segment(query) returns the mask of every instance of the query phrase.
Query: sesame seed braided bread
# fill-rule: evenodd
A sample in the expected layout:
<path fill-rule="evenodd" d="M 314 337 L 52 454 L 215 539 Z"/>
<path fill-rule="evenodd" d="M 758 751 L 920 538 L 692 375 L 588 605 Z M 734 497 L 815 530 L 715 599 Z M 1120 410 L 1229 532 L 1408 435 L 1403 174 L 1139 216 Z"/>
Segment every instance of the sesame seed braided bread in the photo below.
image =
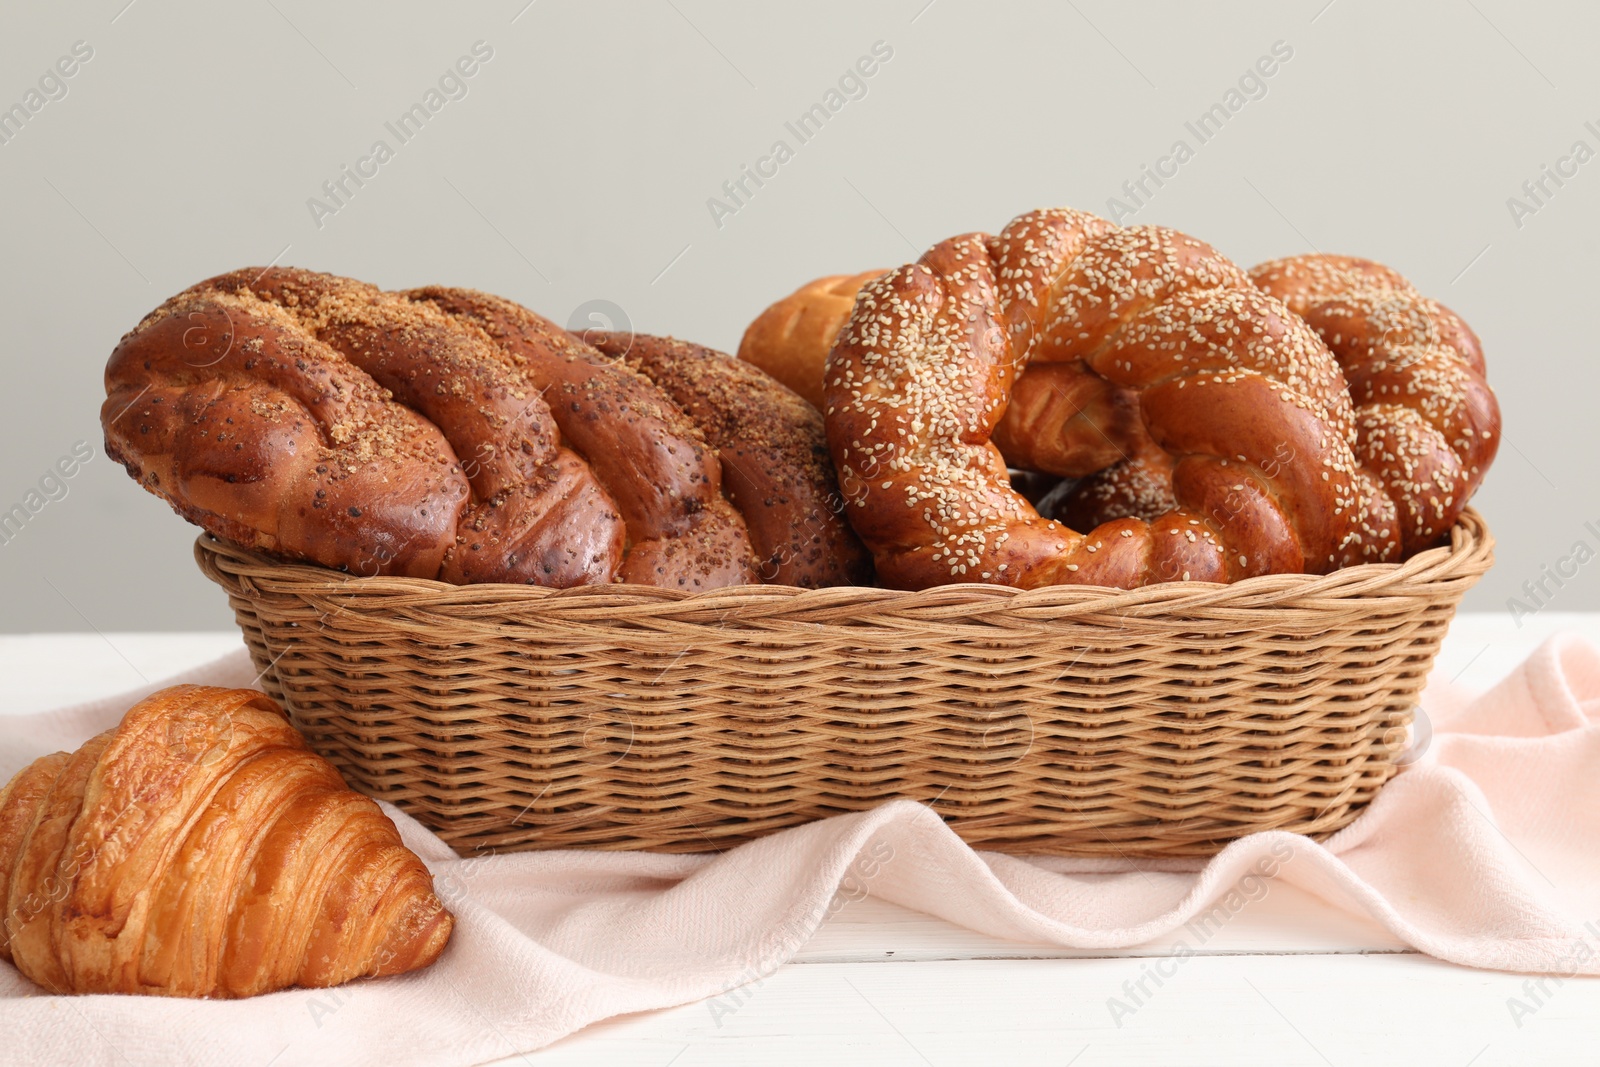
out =
<path fill-rule="evenodd" d="M 825 395 L 828 439 L 853 524 L 871 551 L 884 584 L 910 589 L 970 580 L 1030 587 L 1073 582 L 1132 587 L 1173 578 L 1224 582 L 1262 573 L 1325 572 L 1361 559 L 1368 507 L 1360 494 L 1351 446 L 1355 421 L 1341 375 L 1329 352 L 1282 303 L 1254 286 L 1243 270 L 1201 241 L 1158 227 L 1123 228 L 1086 213 L 1059 208 L 1022 215 L 997 236 L 971 234 L 946 240 L 912 263 L 864 286 L 826 366 Z M 1034 363 L 1078 363 L 1113 387 L 1136 391 L 1149 437 L 1173 458 L 1176 508 L 1148 522 L 1130 517 L 1081 533 L 1042 517 L 1008 485 L 1005 461 L 991 439 L 1022 369 Z"/>

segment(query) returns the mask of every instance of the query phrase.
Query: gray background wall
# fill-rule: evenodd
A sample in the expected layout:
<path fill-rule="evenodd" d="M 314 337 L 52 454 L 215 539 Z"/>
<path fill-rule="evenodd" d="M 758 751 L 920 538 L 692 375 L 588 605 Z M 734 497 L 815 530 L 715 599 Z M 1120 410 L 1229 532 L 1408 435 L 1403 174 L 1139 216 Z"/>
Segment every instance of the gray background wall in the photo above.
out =
<path fill-rule="evenodd" d="M 215 272 L 273 260 L 356 276 L 391 288 L 438 281 L 499 291 L 561 321 L 592 299 L 622 307 L 634 326 L 730 348 L 763 305 L 814 275 L 905 262 L 938 238 L 993 227 L 1032 207 L 1063 204 L 1098 210 L 1182 137 L 1196 152 L 1132 217 L 1196 232 L 1244 263 L 1313 249 L 1358 252 L 1390 263 L 1464 315 L 1482 335 L 1506 420 L 1501 458 L 1477 499 L 1500 539 L 1499 563 L 1468 606 L 1495 611 L 1582 541 L 1600 550 L 1600 495 L 1593 467 L 1600 158 L 1585 163 L 1537 207 L 1520 188 L 1583 141 L 1600 151 L 1600 16 L 1593 5 L 1502 0 L 1173 3 L 810 2 L 794 6 L 704 1 L 325 4 L 311 0 L 96 0 L 76 5 L 8 4 L 0 15 L 0 108 L 16 103 L 80 40 L 94 53 L 0 150 L 0 345 L 8 385 L 0 394 L 0 510 L 22 500 L 80 439 L 96 452 L 0 551 L 1 626 L 8 630 L 206 629 L 232 625 L 221 594 L 194 570 L 190 529 L 100 453 L 101 367 L 120 334 L 169 294 Z M 494 53 L 405 145 L 385 129 L 481 39 Z M 785 129 L 881 40 L 893 54 L 807 144 Z M 1206 144 L 1185 130 L 1281 40 L 1293 53 Z M 781 138 L 794 155 L 719 226 L 706 202 Z M 306 202 L 383 138 L 395 152 L 335 213 L 315 219 Z M 1586 563 L 1545 601 L 1558 610 L 1600 608 L 1600 564 Z M 1538 209 L 1513 219 L 1510 196 Z"/>

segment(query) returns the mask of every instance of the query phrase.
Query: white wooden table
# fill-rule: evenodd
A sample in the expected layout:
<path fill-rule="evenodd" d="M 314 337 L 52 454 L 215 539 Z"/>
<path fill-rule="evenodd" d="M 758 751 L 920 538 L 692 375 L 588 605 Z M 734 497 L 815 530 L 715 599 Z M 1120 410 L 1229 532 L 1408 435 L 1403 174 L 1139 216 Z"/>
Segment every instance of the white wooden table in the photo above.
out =
<path fill-rule="evenodd" d="M 1170 956 L 1173 937 L 1123 951 L 1076 951 L 996 940 L 869 897 L 836 911 L 794 960 L 762 982 L 709 1001 L 601 1022 L 538 1053 L 505 1061 L 544 1065 L 871 1064 L 1101 1064 L 1450 1065 L 1600 1064 L 1600 979 L 1540 980 L 1455 967 L 1412 952 L 1368 919 L 1339 910 L 1304 892 L 1276 882 L 1186 960 Z M 0 636 L 0 676 L 7 680 L 7 712 L 23 713 L 117 692 L 198 664 L 238 646 L 236 634 L 92 634 Z M 1435 670 L 1474 689 L 1492 685 L 1552 632 L 1575 629 L 1600 643 L 1600 614 L 1545 613 L 1515 625 L 1506 614 L 1462 615 L 1453 628 Z M 1153 968 L 1164 976 L 1158 990 L 1133 1013 L 1114 1020 L 1107 1001 Z M 1509 1009 L 1511 997 L 1537 1009 L 1518 1020 Z"/>

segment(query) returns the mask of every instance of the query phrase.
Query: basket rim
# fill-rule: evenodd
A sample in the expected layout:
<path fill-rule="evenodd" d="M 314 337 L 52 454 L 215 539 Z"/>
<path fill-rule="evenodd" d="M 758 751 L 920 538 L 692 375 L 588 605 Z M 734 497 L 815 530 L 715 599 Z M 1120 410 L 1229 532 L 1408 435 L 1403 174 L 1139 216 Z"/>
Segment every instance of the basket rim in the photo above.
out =
<path fill-rule="evenodd" d="M 1287 574 L 1252 577 L 1235 583 L 1167 582 L 1129 590 L 1101 586 L 1067 585 L 1027 589 L 979 583 L 951 584 L 912 592 L 871 586 L 840 586 L 812 589 L 779 585 L 752 585 L 693 591 L 627 584 L 593 585 L 562 589 L 502 583 L 455 585 L 428 578 L 352 575 L 312 563 L 287 561 L 201 531 L 193 550 L 201 570 L 220 584 L 223 575 L 247 577 L 274 590 L 306 596 L 397 597 L 414 606 L 503 607 L 510 605 L 597 609 L 638 607 L 653 603 L 671 609 L 705 608 L 723 610 L 769 607 L 786 613 L 820 609 L 831 613 L 847 606 L 879 612 L 943 610 L 958 618 L 962 608 L 1005 609 L 1070 609 L 1140 615 L 1168 615 L 1268 608 L 1290 602 L 1303 609 L 1307 601 L 1381 598 L 1407 586 L 1411 589 L 1459 580 L 1474 582 L 1493 564 L 1494 539 L 1481 515 L 1471 507 L 1463 511 L 1446 544 L 1420 552 L 1403 562 L 1358 564 L 1323 575 Z"/>

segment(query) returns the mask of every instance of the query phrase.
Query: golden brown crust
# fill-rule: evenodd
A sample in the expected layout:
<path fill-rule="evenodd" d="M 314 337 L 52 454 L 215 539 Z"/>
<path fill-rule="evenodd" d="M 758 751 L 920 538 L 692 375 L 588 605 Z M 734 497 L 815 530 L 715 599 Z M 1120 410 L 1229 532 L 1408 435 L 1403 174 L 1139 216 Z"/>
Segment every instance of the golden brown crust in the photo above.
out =
<path fill-rule="evenodd" d="M 1133 452 L 1136 439 L 1144 437 L 1135 393 L 1115 388 L 1077 364 L 1057 363 L 1035 366 L 1016 380 L 1007 412 L 995 429 L 994 442 L 1013 468 L 1067 477 L 1082 477 L 1117 462 Z M 849 318 L 860 288 L 887 272 L 870 271 L 852 275 L 833 275 L 815 279 L 766 309 L 746 328 L 738 357 L 759 367 L 819 408 L 823 401 L 823 373 L 827 356 Z"/>
<path fill-rule="evenodd" d="M 1449 532 L 1484 477 L 1498 450 L 1501 425 L 1497 401 L 1486 380 L 1481 346 L 1475 334 L 1454 312 L 1417 292 L 1397 271 L 1364 258 L 1316 254 L 1274 260 L 1251 269 L 1253 282 L 1282 300 L 1328 343 L 1345 374 L 1357 422 L 1356 454 L 1372 496 L 1370 524 L 1385 530 L 1394 555 L 1408 555 L 1438 543 Z"/>
<path fill-rule="evenodd" d="M 1128 458 L 1146 438 L 1135 391 L 1116 387 L 1077 363 L 1039 363 L 1029 367 L 1015 380 L 1007 410 L 994 430 L 993 441 L 1011 466 L 1064 477 L 1082 478 Z"/>
<path fill-rule="evenodd" d="M 1486 381 L 1481 346 L 1473 331 L 1449 309 L 1420 295 L 1400 273 L 1369 260 L 1317 254 L 1274 261 L 1257 266 L 1250 274 L 1257 285 L 1283 300 L 1330 347 L 1345 376 L 1356 420 L 1354 447 L 1358 464 L 1358 495 L 1366 501 L 1366 560 L 1398 560 L 1435 544 L 1446 535 L 1481 482 L 1497 450 L 1500 422 L 1497 402 Z M 1070 523 L 1093 523 L 1124 516 L 1151 517 L 1171 507 L 1171 463 L 1157 448 L 1138 449 L 1137 458 L 1084 479 L 1071 493 L 1051 503 L 1050 517 Z"/>
<path fill-rule="evenodd" d="M 1255 289 L 1244 272 L 1203 242 L 1157 227 L 1121 228 L 1086 213 L 1052 209 L 1023 215 L 996 237 L 978 234 L 954 238 L 862 290 L 848 326 L 826 364 L 827 432 L 842 484 L 858 481 L 866 490 L 849 514 L 887 584 L 912 588 L 963 580 L 1031 586 L 1072 582 L 1127 586 L 1174 579 L 1229 581 L 1259 573 L 1324 572 L 1363 557 L 1365 504 L 1357 498 L 1353 419 L 1338 368 L 1322 343 L 1279 302 Z M 1175 459 L 1173 481 L 1178 508 L 1150 523 L 1125 518 L 1082 534 L 1040 517 L 1007 483 L 1004 462 L 991 440 L 1021 370 L 1032 362 L 1078 363 L 1114 387 L 1137 392 L 1150 438 Z"/>
<path fill-rule="evenodd" d="M 1454 312 L 1418 293 L 1400 273 L 1368 259 L 1318 254 L 1271 261 L 1252 268 L 1252 281 L 1285 302 L 1331 349 L 1345 375 L 1356 421 L 1354 448 L 1359 467 L 1357 485 L 1366 505 L 1366 558 L 1375 561 L 1400 559 L 1436 544 L 1451 528 L 1482 480 L 1497 451 L 1500 423 L 1497 401 L 1486 381 L 1480 340 Z M 1164 511 L 1162 490 L 1170 501 L 1170 465 L 1157 450 L 1084 480 L 1050 515 L 1068 522 L 1102 521 L 1127 515 L 1148 517 Z"/>
<path fill-rule="evenodd" d="M 196 524 L 239 543 L 360 572 L 433 577 L 452 543 L 470 492 L 449 443 L 435 426 L 395 400 L 369 376 L 310 334 L 287 312 L 250 296 L 212 290 L 203 284 L 169 299 L 120 341 L 106 368 L 107 398 L 101 410 L 108 453 L 144 485 Z"/>
<path fill-rule="evenodd" d="M 9 905 L 9 888 L 12 882 L 15 864 L 3 861 L 5 857 L 19 855 L 21 842 L 32 828 L 35 816 L 48 792 L 62 773 L 71 757 L 68 753 L 58 752 L 37 759 L 14 776 L 0 791 L 0 909 L 4 909 L 4 920 L 0 922 L 0 959 L 12 960 L 9 944 L 12 931 L 40 901 L 30 901 L 24 896 L 22 910 L 13 910 Z"/>
<path fill-rule="evenodd" d="M 625 531 L 612 499 L 585 464 L 564 450 L 539 381 L 524 372 L 483 332 L 451 319 L 435 308 L 354 280 L 288 267 L 262 272 L 235 271 L 203 283 L 208 289 L 239 293 L 287 310 L 304 330 L 345 357 L 401 402 L 436 425 L 451 445 L 472 487 L 472 501 L 462 513 L 458 538 L 443 562 L 438 576 L 448 581 L 529 583 L 562 587 L 608 581 L 621 563 Z"/>
<path fill-rule="evenodd" d="M 476 292 L 436 288 L 393 294 L 353 280 L 288 267 L 221 274 L 172 298 L 122 340 L 107 369 L 108 398 L 102 412 L 110 454 L 184 516 L 230 540 L 366 575 L 395 573 L 455 582 L 517 582 L 560 587 L 616 581 L 700 589 L 754 582 L 756 567 L 743 521 L 722 494 L 720 461 L 685 414 L 651 382 L 511 301 Z"/>
<path fill-rule="evenodd" d="M 1132 444 L 1127 458 L 1077 481 L 1069 490 L 1054 495 L 1039 506 L 1041 516 L 1062 522 L 1075 529 L 1089 529 L 1102 523 L 1122 518 L 1152 519 L 1177 507 L 1172 488 L 1173 460 L 1145 434 Z"/>
<path fill-rule="evenodd" d="M 92 739 L 74 753 L 44 757 L 19 774 L 0 796 L 0 872 L 4 872 L 9 956 L 26 976 L 52 992 L 242 997 L 292 986 L 327 986 L 359 977 L 397 974 L 431 964 L 447 942 L 454 920 L 432 891 L 431 877 L 375 803 L 347 788 L 331 765 L 308 749 L 276 705 L 260 692 L 185 685 L 159 691 L 131 708 L 119 726 Z"/>
<path fill-rule="evenodd" d="M 857 294 L 866 283 L 884 275 L 884 270 L 872 270 L 853 275 L 832 275 L 812 281 L 765 309 L 747 328 L 739 346 L 738 357 L 758 367 L 820 409 L 823 403 L 822 371 L 828 353 L 851 314 Z"/>
<path fill-rule="evenodd" d="M 690 417 L 656 385 L 623 363 L 617 353 L 603 353 L 518 304 L 478 291 L 430 287 L 404 294 L 484 330 L 541 388 L 563 437 L 582 454 L 615 501 L 631 540 L 618 580 L 694 590 L 755 583 L 757 574 L 745 525 L 723 497 L 722 465 Z"/>
<path fill-rule="evenodd" d="M 713 349 L 672 338 L 591 331 L 585 336 L 601 351 L 633 366 L 673 397 L 721 456 L 723 486 L 743 517 L 756 552 L 761 582 L 810 587 L 868 583 L 871 574 L 870 557 L 841 515 L 844 505 L 829 460 L 821 414 L 788 388 L 756 368 Z"/>

